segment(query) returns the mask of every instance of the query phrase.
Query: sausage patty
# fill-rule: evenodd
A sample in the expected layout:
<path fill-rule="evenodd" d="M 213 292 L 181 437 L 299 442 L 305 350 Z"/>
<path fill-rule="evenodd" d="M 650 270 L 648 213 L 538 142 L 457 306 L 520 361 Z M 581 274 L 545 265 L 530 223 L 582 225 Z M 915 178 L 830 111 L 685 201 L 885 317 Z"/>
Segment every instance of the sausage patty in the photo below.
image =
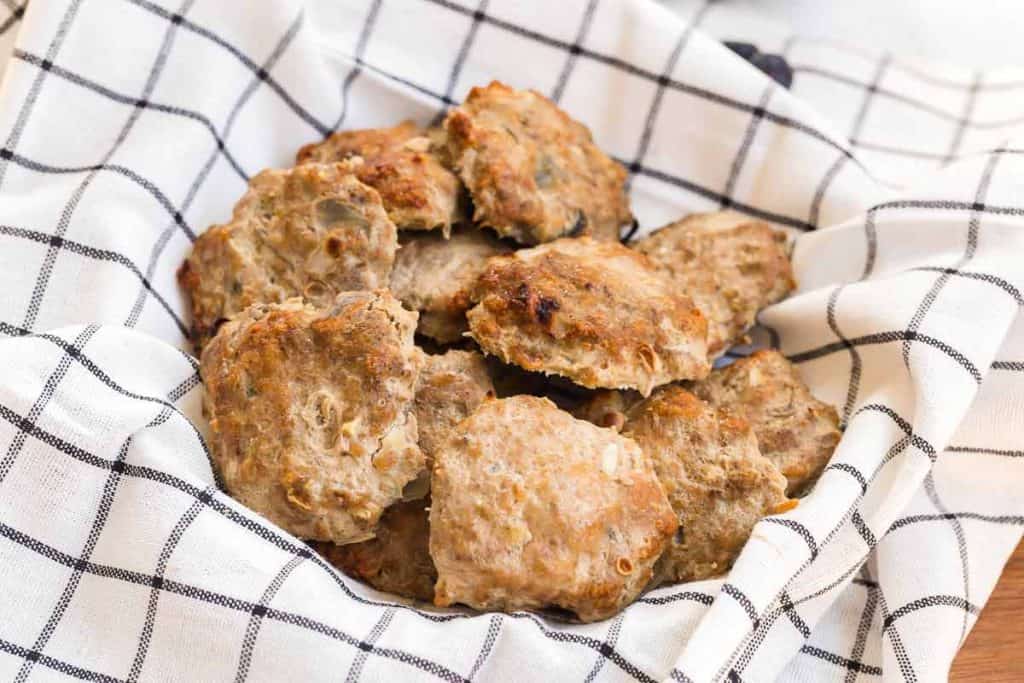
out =
<path fill-rule="evenodd" d="M 205 409 L 210 422 L 213 459 L 231 496 L 299 537 L 343 544 L 370 538 L 384 509 L 401 498 L 404 486 L 424 472 L 426 461 L 417 443 L 417 428 L 413 402 L 421 355 L 412 343 L 416 314 L 406 311 L 386 290 L 342 293 L 326 308 L 316 308 L 297 299 L 270 305 L 257 304 L 224 325 L 202 354 L 200 367 L 205 389 Z"/>

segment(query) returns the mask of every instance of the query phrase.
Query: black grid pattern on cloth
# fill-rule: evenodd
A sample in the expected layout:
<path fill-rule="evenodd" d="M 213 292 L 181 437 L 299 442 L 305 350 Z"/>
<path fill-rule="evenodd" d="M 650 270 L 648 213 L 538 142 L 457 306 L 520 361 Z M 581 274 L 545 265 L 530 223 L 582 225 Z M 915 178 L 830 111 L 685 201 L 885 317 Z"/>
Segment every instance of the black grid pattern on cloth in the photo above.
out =
<path fill-rule="evenodd" d="M 498 17 L 446 0 L 419 0 L 466 16 L 474 22 L 480 22 L 548 47 L 556 48 L 576 57 L 589 59 L 629 75 L 644 79 L 656 87 L 655 96 L 646 110 L 645 123 L 637 152 L 632 159 L 618 159 L 634 175 L 642 175 L 701 196 L 752 216 L 802 230 L 811 230 L 817 226 L 801 219 L 766 210 L 741 202 L 731 200 L 722 191 L 703 186 L 687 178 L 644 165 L 642 161 L 647 151 L 651 129 L 666 91 L 674 91 L 704 98 L 709 102 L 747 113 L 785 129 L 805 136 L 850 158 L 864 174 L 869 172 L 852 155 L 847 144 L 836 140 L 814 127 L 790 117 L 751 103 L 743 102 L 673 78 L 670 74 L 693 32 L 690 23 L 680 29 L 680 35 L 663 71 L 659 73 L 631 64 L 611 55 L 589 49 L 576 43 L 570 43 L 532 29 L 508 22 Z M 375 73 L 429 97 L 444 105 L 451 104 L 450 98 L 426 85 L 413 82 L 375 65 Z M 692 20 L 699 21 L 703 8 Z"/>
<path fill-rule="evenodd" d="M 429 101 L 439 113 L 462 96 L 464 69 L 482 49 L 482 29 L 507 33 L 537 48 L 556 51 L 551 97 L 563 101 L 583 61 L 651 86 L 635 148 L 620 158 L 632 174 L 708 203 L 804 231 L 814 230 L 848 173 L 867 182 L 878 181 L 862 150 L 921 158 L 937 167 L 960 159 L 975 131 L 996 130 L 1015 120 L 976 119 L 987 95 L 1007 92 L 1020 84 L 987 82 L 982 73 L 963 83 L 930 76 L 886 55 L 874 58 L 872 77 L 795 61 L 797 96 L 803 79 L 828 79 L 858 92 L 858 104 L 845 141 L 791 112 L 786 94 L 768 81 L 745 97 L 709 86 L 682 68 L 709 3 L 686 25 L 673 25 L 675 41 L 663 64 L 651 67 L 593 46 L 593 38 L 612 0 L 582 2 L 559 34 L 542 19 L 520 23 L 508 19 L 500 2 L 416 0 L 417 4 L 462 21 L 462 39 L 446 48 L 447 79 L 439 83 L 418 83 L 370 58 L 388 0 L 369 2 L 358 18 L 350 70 L 337 75 L 337 107 L 325 115 L 294 80 L 288 61 L 303 41 L 305 14 L 294 12 L 257 51 L 211 19 L 202 0 L 163 3 L 124 0 L 123 6 L 155 23 L 153 63 L 139 64 L 141 88 L 119 89 L 66 56 L 92 6 L 69 0 L 45 47 L 18 46 L 9 65 L 29 85 L 0 147 L 0 193 L 22 173 L 44 182 L 71 179 L 56 223 L 0 225 L 0 241 L 14 249 L 38 246 L 25 299 L 2 311 L 3 344 L 31 344 L 52 361 L 35 386 L 0 404 L 0 423 L 10 435 L 0 466 L 0 486 L 30 454 L 43 450 L 65 467 L 97 475 L 99 505 L 86 516 L 78 544 L 64 545 L 42 530 L 21 528 L 0 515 L 2 543 L 68 572 L 54 589 L 39 629 L 0 640 L 0 649 L 18 661 L 15 678 L 26 681 L 37 667 L 92 680 L 144 680 L 155 650 L 165 646 L 160 626 L 170 597 L 239 616 L 234 677 L 246 681 L 261 649 L 275 647 L 265 623 L 286 625 L 346 651 L 348 680 L 366 679 L 375 664 L 393 662 L 395 671 L 460 682 L 496 672 L 494 657 L 507 630 L 520 623 L 577 662 L 582 679 L 699 680 L 684 667 L 654 671 L 643 653 L 624 646 L 636 624 L 628 612 L 605 624 L 600 636 L 526 613 L 477 617 L 479 646 L 458 662 L 443 649 L 426 656 L 420 644 L 401 645 L 405 618 L 428 625 L 467 621 L 468 614 L 427 610 L 378 599 L 341 577 L 307 548 L 225 498 L 208 467 L 204 480 L 133 460 L 134 434 L 102 453 L 82 445 L 50 421 L 84 377 L 95 392 L 120 405 L 143 405 L 151 414 L 141 434 L 174 426 L 188 437 L 187 447 L 210 458 L 201 436 L 180 407 L 199 391 L 194 360 L 179 357 L 180 373 L 161 395 L 132 390 L 104 355 L 113 331 L 92 325 L 76 328 L 72 336 L 35 329 L 47 307 L 60 307 L 53 289 L 67 270 L 110 264 L 132 281 L 130 303 L 114 319 L 129 327 L 146 326 L 145 307 L 150 297 L 181 338 L 187 329 L 179 297 L 168 280 L 173 245 L 190 243 L 205 223 L 194 208 L 220 169 L 240 184 L 259 169 L 237 135 L 253 108 L 268 107 L 312 136 L 324 137 L 346 124 L 363 79 L 381 79 Z M 1013 377 L 1023 369 L 1021 348 L 1004 349 L 997 360 L 976 349 L 963 328 L 934 329 L 948 299 L 983 286 L 990 300 L 1022 305 L 1019 274 L 995 262 L 984 247 L 990 222 L 1024 215 L 1024 207 L 1005 190 L 1015 148 L 992 144 L 966 196 L 885 199 L 866 207 L 861 220 L 865 261 L 848 283 L 832 287 L 823 308 L 821 342 L 789 355 L 800 365 L 849 362 L 848 380 L 839 392 L 843 421 L 852 431 L 868 419 L 886 422 L 898 436 L 877 462 L 835 461 L 824 478 L 857 488 L 849 514 L 827 529 L 798 514 L 769 518 L 763 526 L 799 554 L 791 583 L 768 594 L 741 573 L 721 585 L 720 593 L 679 586 L 645 595 L 634 609 L 683 608 L 699 615 L 738 607 L 746 631 L 741 648 L 714 654 L 724 679 L 759 680 L 759 656 L 772 638 L 792 638 L 792 653 L 852 680 L 885 672 L 871 638 L 882 638 L 904 678 L 916 678 L 915 614 L 954 612 L 962 641 L 978 608 L 971 578 L 975 528 L 1004 529 L 1019 535 L 1021 513 L 966 508 L 928 468 L 941 456 L 1015 461 L 1024 449 L 957 439 L 951 447 L 918 426 L 907 406 L 883 397 L 865 405 L 861 394 L 877 359 L 898 349 L 908 373 L 925 359 L 948 366 L 949 381 L 974 392 L 992 370 Z M 918 265 L 895 276 L 933 278 L 899 326 L 863 330 L 847 311 L 880 271 L 892 276 L 887 247 L 901 218 L 925 210 L 962 225 L 964 250 L 950 263 Z M 654 127 L 679 94 L 743 116 L 748 120 L 721 186 L 649 161 Z M 61 629 L 87 578 L 142 590 L 139 628 L 122 673 L 106 672 L 99 661 L 58 656 Z M 29 145 L 41 95 L 57 86 L 109 109 L 115 126 L 108 147 L 87 163 L 62 164 Z M 252 595 L 181 578 L 178 557 L 209 520 L 225 521 L 249 542 L 280 553 Z M 145 482 L 161 495 L 184 503 L 156 544 L 153 560 L 146 570 L 96 561 L 93 556 L 127 480 Z M 890 585 L 864 560 L 892 535 L 942 528 L 959 573 L 956 586 L 913 597 Z M 746 193 L 738 181 L 749 171 L 761 140 L 781 135 L 798 139 L 824 161 L 802 207 L 782 210 Z M 169 176 L 117 162 L 118 154 L 148 117 L 200 129 L 210 145 L 183 189 L 174 189 Z M 121 250 L 97 243 L 81 227 L 81 208 L 108 178 L 153 203 L 160 220 L 147 228 L 144 249 Z M 246 75 L 223 92 L 224 107 L 211 114 L 200 102 L 162 99 L 160 88 L 169 57 L 185 39 L 199 41 Z M 302 571 L 328 581 L 342 603 L 374 612 L 357 630 L 291 607 L 287 589 Z M 923 472 L 920 508 L 893 520 L 877 520 L 867 503 L 891 466 L 909 463 Z M 891 100 L 944 127 L 934 150 L 903 150 L 877 134 L 885 128 L 876 105 Z M 861 540 L 865 551 L 814 592 L 801 591 L 799 576 L 824 556 L 847 528 Z M 849 641 L 823 642 L 823 609 L 840 591 L 854 591 L 863 609 Z M 962 93 L 962 109 L 952 113 L 884 85 L 891 70 Z M 20 3 L 5 0 L 0 32 L 14 31 L 26 10 Z"/>
<path fill-rule="evenodd" d="M 994 524 L 1020 525 L 1019 515 L 988 515 L 976 513 L 951 512 L 937 494 L 934 475 L 930 472 L 925 476 L 924 492 L 937 512 L 913 515 L 896 520 L 888 531 L 927 521 L 949 522 L 953 532 L 955 553 L 962 570 L 962 593 L 958 595 L 926 595 L 906 603 L 886 615 L 883 625 L 902 674 L 911 679 L 916 675 L 901 638 L 895 630 L 895 621 L 908 614 L 929 607 L 948 606 L 959 609 L 961 626 L 958 646 L 966 635 L 970 616 L 976 614 L 977 606 L 971 602 L 968 557 L 971 553 L 960 520 L 979 520 Z M 938 348 L 941 344 L 938 340 L 920 339 L 917 334 L 920 324 L 952 276 L 962 276 L 964 268 L 975 252 L 986 193 L 994 170 L 1004 150 L 997 148 L 988 152 L 988 159 L 978 180 L 975 200 L 966 221 L 965 254 L 950 268 L 927 268 L 942 274 L 922 300 L 906 329 L 896 334 L 903 341 L 904 359 L 915 341 L 922 341 Z M 828 353 L 845 349 L 851 354 L 852 366 L 844 412 L 844 423 L 848 420 L 856 400 L 861 364 L 857 347 L 882 341 L 873 337 L 851 340 L 844 336 L 837 326 L 834 312 L 837 300 L 844 287 L 840 286 L 832 291 L 828 301 L 828 324 L 840 341 L 838 345 L 828 345 Z M 801 647 L 800 654 L 827 659 L 850 670 L 845 679 L 856 680 L 856 672 L 865 667 L 862 660 L 867 633 L 879 601 L 879 594 L 873 589 L 865 602 L 854 648 L 849 658 L 829 656 L 818 648 L 807 645 Z M 978 93 L 983 90 L 980 73 L 968 83 L 956 85 L 965 92 L 964 113 L 954 118 L 957 128 L 947 153 L 934 153 L 935 158 L 949 160 L 956 157 L 965 129 L 975 127 L 971 115 Z M 883 55 L 877 58 L 876 76 L 872 82 L 857 82 L 865 94 L 864 103 L 850 136 L 852 144 L 858 146 L 857 131 L 863 124 L 863 112 L 873 96 L 901 97 L 878 88 L 877 83 L 885 69 L 891 66 L 891 57 Z M 866 235 L 870 243 L 862 280 L 872 273 L 874 256 L 877 250 L 876 211 L 869 211 Z M 857 469 L 845 463 L 833 463 L 829 468 L 847 472 L 857 479 L 863 493 L 867 491 L 868 483 Z M 1016 286 L 986 273 L 982 278 L 1002 288 L 1021 305 Z M 1013 454 L 1013 450 L 951 446 L 947 452 L 990 453 Z M 855 518 L 868 546 L 873 548 L 878 541 L 855 512 Z M 825 347 L 795 355 L 797 362 L 813 360 Z M 1016 370 L 1014 361 L 995 361 L 992 369 Z M 871 665 L 870 674 L 881 675 L 881 666 Z M 819 70 L 813 67 L 798 67 L 797 73 Z M 964 366 L 980 381 L 981 373 Z M 783 592 L 783 608 L 789 602 Z M 826 74 L 839 80 L 844 77 Z"/>
<path fill-rule="evenodd" d="M 349 109 L 349 94 L 353 84 L 362 71 L 362 58 L 382 4 L 381 0 L 373 0 L 361 25 L 360 35 L 353 54 L 354 63 L 342 82 L 341 95 L 341 106 L 339 114 L 332 128 L 334 130 L 343 128 Z"/>
<path fill-rule="evenodd" d="M 166 591 L 219 606 L 246 612 L 254 617 L 241 656 L 238 675 L 244 679 L 244 671 L 250 658 L 259 619 L 270 618 L 302 627 L 358 647 L 362 654 L 374 652 L 443 673 L 446 680 L 463 680 L 459 676 L 439 665 L 397 650 L 371 647 L 377 636 L 362 641 L 325 624 L 291 613 L 270 608 L 266 604 L 300 560 L 313 557 L 308 548 L 294 543 L 254 518 L 242 515 L 219 500 L 223 494 L 211 494 L 210 489 L 199 489 L 168 474 L 124 462 L 125 444 L 113 461 L 87 452 L 44 430 L 25 417 L 21 417 L 5 406 L 0 405 L 0 416 L 26 434 L 45 443 L 66 455 L 109 472 L 108 485 L 113 488 L 121 476 L 146 478 L 192 496 L 195 500 L 180 525 L 176 526 L 161 557 L 161 564 L 165 565 L 167 556 L 204 505 L 294 555 L 279 573 L 258 602 L 249 602 L 194 586 L 163 578 L 161 566 L 153 576 L 89 562 L 88 553 L 102 530 L 103 517 L 98 517 L 83 556 L 71 556 L 6 525 L 0 526 L 0 536 L 24 546 L 48 559 L 75 569 L 75 581 L 64 592 L 72 592 L 79 576 L 84 573 L 152 587 L 153 591 Z M 608 644 L 545 629 L 544 625 L 532 615 L 518 614 L 511 617 L 529 619 L 557 641 L 584 644 L 627 670 L 640 672 Z M 40 649 L 38 641 L 36 647 L 24 650 L 24 657 L 29 666 L 39 660 Z M 165 404 L 153 424 L 166 420 L 172 412 Z M 318 558 L 314 561 L 343 587 L 343 582 Z M 442 619 L 460 618 L 464 615 L 435 616 L 423 613 L 427 618 Z M 109 493 L 100 512 L 108 512 L 113 493 Z M 151 625 L 140 635 L 140 643 L 148 642 Z M 52 620 L 57 621 L 63 612 L 62 607 L 52 613 Z M 59 605 L 66 605 L 68 598 L 62 596 Z M 51 634 L 53 627 L 49 625 L 43 635 Z M 402 606 L 390 605 L 388 611 Z"/>
<path fill-rule="evenodd" d="M 742 674 L 772 631 L 780 616 L 785 615 L 795 631 L 806 642 L 812 637 L 812 630 L 796 610 L 798 606 L 823 597 L 841 588 L 860 569 L 862 573 L 866 571 L 864 563 L 868 552 L 878 544 L 878 538 L 867 526 L 857 509 L 848 517 L 867 549 L 865 555 L 859 557 L 832 582 L 814 592 L 794 600 L 786 590 L 781 591 L 775 608 L 767 613 L 766 617 L 754 622 L 753 632 L 747 641 L 744 651 L 732 665 L 730 672 Z M 909 433 L 894 443 L 883 460 L 867 480 L 851 466 L 840 467 L 843 471 L 854 472 L 862 490 L 861 499 L 867 490 L 868 482 L 874 480 L 886 465 L 893 461 L 914 442 Z M 834 663 L 840 662 L 849 669 L 876 671 L 881 672 L 880 667 L 864 665 L 857 656 L 849 659 L 804 642 L 800 647 L 800 652 Z M 800 570 L 809 568 L 820 551 L 819 545 L 807 529 L 786 519 L 770 518 L 764 522 L 787 527 L 802 536 L 809 547 L 809 557 Z M 821 542 L 822 546 L 829 543 L 842 532 L 846 519 L 842 524 L 831 530 Z M 864 605 L 861 621 L 870 620 L 867 612 L 874 609 L 869 599 Z M 917 444 L 926 454 L 929 447 L 926 443 Z M 798 577 L 793 583 L 799 585 Z M 899 422 L 898 416 L 892 415 Z"/>
<path fill-rule="evenodd" d="M 27 2 L 17 2 L 14 0 L 5 0 L 4 5 L 5 12 L 1 21 L 0 19 L 0 36 L 14 31 L 23 17 Z"/>
<path fill-rule="evenodd" d="M 66 203 L 54 232 L 54 241 L 58 243 L 51 243 L 35 280 L 35 285 L 24 317 L 23 328 L 33 328 L 55 264 L 56 259 L 60 252 L 59 243 L 65 236 L 76 208 L 99 171 L 108 169 L 111 159 L 128 137 L 142 111 L 137 106 L 130 111 L 129 115 L 110 148 L 87 172 Z M 149 67 L 144 86 L 137 100 L 144 101 L 151 95 L 164 67 L 169 52 L 173 46 L 176 24 L 171 24 L 162 37 L 158 54 L 153 64 Z M 187 11 L 192 4 L 192 0 L 186 0 L 179 9 L 179 13 Z M 44 62 L 39 73 L 40 83 L 43 76 L 49 69 L 48 65 Z M 13 150 L 15 140 L 10 139 L 4 149 Z"/>
<path fill-rule="evenodd" d="M 109 480 L 115 484 L 119 476 L 146 479 L 171 488 L 195 500 L 168 540 L 155 574 L 150 575 L 91 562 L 85 557 L 68 555 L 0 521 L 0 536 L 20 544 L 51 561 L 73 568 L 77 577 L 84 573 L 152 588 L 147 618 L 133 666 L 140 668 L 152 636 L 153 614 L 159 592 L 167 592 L 252 615 L 257 626 L 258 619 L 267 618 L 301 627 L 358 648 L 363 662 L 367 653 L 394 659 L 438 675 L 445 680 L 464 680 L 461 676 L 441 665 L 398 649 L 373 647 L 373 643 L 380 634 L 361 640 L 326 624 L 291 612 L 270 608 L 265 604 L 301 558 L 309 558 L 343 590 L 348 598 L 393 610 L 410 610 L 406 606 L 366 600 L 350 590 L 343 580 L 305 546 L 296 544 L 255 517 L 241 514 L 232 505 L 224 504 L 222 494 L 199 488 L 168 473 L 123 462 L 124 446 L 113 461 L 83 450 L 40 427 L 30 420 L 0 403 L 0 417 L 18 429 L 18 433 L 33 438 L 82 463 L 109 472 Z M 251 602 L 163 577 L 167 557 L 179 542 L 182 535 L 203 508 L 208 508 L 294 556 L 282 569 L 259 602 Z M 527 620 L 541 630 L 544 636 L 558 642 L 582 645 L 640 680 L 653 680 L 615 649 L 614 644 L 549 628 L 538 618 L 525 612 L 511 615 L 495 615 L 495 619 Z M 185 420 L 167 400 L 134 394 L 107 377 L 89 357 L 71 344 L 50 335 L 41 337 L 64 351 L 111 390 L 132 400 L 141 400 L 160 406 L 160 414 L 153 424 L 166 420 L 173 413 Z M 644 603 L 661 604 L 680 600 L 705 605 L 710 604 L 711 595 L 693 591 L 682 591 L 665 596 L 644 598 Z M 243 679 L 258 629 L 254 625 L 240 656 L 239 677 Z M 187 380 L 168 394 L 175 400 L 197 387 L 196 375 L 190 374 Z M 57 666 L 62 662 L 51 658 L 41 658 L 39 648 L 22 648 L 26 662 L 45 661 Z M 436 621 L 466 618 L 464 614 L 439 615 L 412 610 L 421 617 Z M 497 634 L 485 642 L 474 668 L 479 669 Z M 95 332 L 96 328 L 86 328 L 75 341 L 80 346 Z M 98 523 L 90 537 L 92 545 L 102 529 L 99 516 Z M 58 620 L 63 610 L 53 612 L 53 619 Z M 103 509 L 109 511 L 109 501 Z M 74 583 L 66 591 L 73 591 Z"/>
<path fill-rule="evenodd" d="M 836 86 L 900 109 L 908 122 L 913 121 L 923 130 L 936 130 L 925 147 L 918 135 L 908 144 L 901 128 L 888 127 L 883 116 L 867 132 L 861 128 L 848 135 L 851 147 L 883 162 L 888 158 L 901 160 L 908 171 L 902 179 L 913 183 L 921 173 L 944 167 L 955 160 L 969 155 L 996 152 L 1003 148 L 1006 135 L 1024 122 L 1024 107 L 1012 96 L 1024 86 L 1024 80 L 1007 80 L 1005 76 L 991 83 L 985 81 L 985 73 L 976 71 L 969 76 L 952 78 L 929 73 L 914 65 L 883 53 L 876 53 L 845 44 L 793 37 L 804 50 L 792 64 L 795 76 L 795 92 L 828 110 L 830 104 L 828 100 Z M 863 68 L 845 71 L 830 58 L 837 52 L 880 65 L 894 74 L 893 78 L 866 77 Z M 978 102 L 998 99 L 1000 104 L 987 112 L 979 112 Z M 949 101 L 935 101 L 927 96 L 932 93 L 949 96 Z M 816 87 L 818 82 L 829 84 L 830 88 L 821 91 Z M 967 154 L 963 154 L 968 137 L 971 141 Z"/>

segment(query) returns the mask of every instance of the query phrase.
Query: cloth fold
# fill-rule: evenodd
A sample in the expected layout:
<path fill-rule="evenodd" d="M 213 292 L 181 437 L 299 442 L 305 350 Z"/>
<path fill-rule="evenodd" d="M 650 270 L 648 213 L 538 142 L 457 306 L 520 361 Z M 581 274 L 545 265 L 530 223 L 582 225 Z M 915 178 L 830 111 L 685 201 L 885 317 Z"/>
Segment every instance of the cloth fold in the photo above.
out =
<path fill-rule="evenodd" d="M 358 680 L 771 680 L 941 679 L 984 604 L 1024 525 L 1024 326 L 1020 319 L 1024 281 L 1024 156 L 1013 142 L 1024 72 L 967 73 L 790 35 L 732 11 L 728 3 L 690 5 L 686 20 L 647 0 L 494 3 L 460 0 L 223 3 L 210 0 L 33 0 L 27 8 L 13 0 L 0 4 L 0 47 L 9 46 L 0 93 L 0 604 L 0 677 L 17 680 L 58 675 L 99 680 Z M 760 523 L 733 570 L 724 579 L 659 588 L 610 621 L 576 626 L 530 614 L 481 614 L 406 604 L 338 574 L 305 546 L 220 492 L 206 451 L 197 364 L 186 351 L 187 306 L 173 276 L 198 233 L 228 216 L 247 179 L 263 168 L 289 165 L 297 148 L 336 129 L 434 121 L 472 86 L 494 79 L 538 89 L 591 127 L 598 143 L 630 169 L 631 199 L 643 233 L 688 212 L 731 208 L 786 228 L 794 235 L 798 293 L 763 313 L 758 334 L 790 356 L 816 394 L 839 408 L 847 431 L 826 473 L 796 509 Z M 795 76 L 788 90 L 712 37 L 747 41 L 786 60 Z"/>

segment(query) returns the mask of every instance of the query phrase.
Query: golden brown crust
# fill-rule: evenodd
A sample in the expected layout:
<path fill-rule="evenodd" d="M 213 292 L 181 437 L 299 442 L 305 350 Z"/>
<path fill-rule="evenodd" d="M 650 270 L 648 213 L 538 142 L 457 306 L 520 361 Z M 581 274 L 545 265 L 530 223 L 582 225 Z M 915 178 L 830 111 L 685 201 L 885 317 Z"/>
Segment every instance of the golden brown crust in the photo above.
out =
<path fill-rule="evenodd" d="M 708 353 L 713 359 L 738 342 L 754 322 L 759 310 L 784 298 L 796 285 L 787 252 L 785 234 L 760 221 L 753 220 L 734 212 L 695 214 L 660 229 L 631 245 L 645 254 L 660 268 L 669 273 L 679 289 L 689 295 L 708 320 Z"/>
<path fill-rule="evenodd" d="M 657 582 L 701 580 L 722 574 L 732 565 L 759 519 L 774 512 L 787 501 L 785 494 L 786 480 L 770 460 L 760 454 L 755 436 L 747 422 L 726 411 L 714 409 L 676 384 L 658 389 L 651 397 L 631 407 L 623 434 L 633 439 L 653 462 L 658 477 L 679 520 L 680 526 L 675 538 L 659 561 L 655 571 Z"/>
<path fill-rule="evenodd" d="M 570 412 L 579 419 L 585 420 L 600 427 L 621 431 L 626 421 L 626 414 L 630 408 L 643 398 L 636 392 L 610 389 L 596 391 L 582 403 L 574 407 Z"/>
<path fill-rule="evenodd" d="M 428 461 L 432 461 L 434 453 L 443 443 L 453 427 L 473 412 L 486 398 L 494 396 L 495 391 L 483 355 L 475 351 L 451 350 L 442 355 L 430 355 L 426 356 L 416 389 L 415 408 L 419 432 L 419 445 Z"/>
<path fill-rule="evenodd" d="M 314 546 L 330 563 L 348 575 L 366 582 L 375 589 L 405 597 L 428 602 L 432 600 L 437 573 L 429 554 L 429 534 L 428 509 L 431 501 L 427 498 L 413 501 L 396 503 L 385 511 L 376 530 L 376 537 L 370 540 L 344 545 L 319 543 Z"/>
<path fill-rule="evenodd" d="M 458 178 L 442 164 L 437 152 L 438 144 L 444 145 L 444 138 L 435 132 L 422 129 L 409 120 L 390 128 L 368 129 L 337 132 L 322 142 L 301 147 L 297 155 L 297 164 L 338 162 L 360 157 L 363 162 L 354 169 L 358 179 L 378 192 L 391 220 L 402 230 L 428 230 L 440 228 L 446 235 L 452 226 L 463 218 L 462 188 Z"/>
<path fill-rule="evenodd" d="M 425 459 L 418 446 L 413 400 L 420 359 L 412 341 L 416 315 L 407 311 L 385 290 L 341 293 L 327 308 L 315 308 L 296 299 L 273 305 L 256 304 L 223 326 L 201 355 L 201 373 L 206 391 L 204 407 L 210 422 L 212 455 L 230 495 L 298 537 L 344 543 L 370 538 L 383 510 L 401 497 L 403 487 L 425 469 Z"/>
<path fill-rule="evenodd" d="M 485 231 L 470 227 L 455 230 L 449 240 L 436 233 L 404 234 L 391 277 L 391 289 L 407 307 L 420 312 L 418 332 L 442 344 L 449 344 L 461 340 L 468 328 L 464 314 L 470 305 L 469 294 L 478 277 L 484 271 L 488 257 L 508 252 L 512 249 Z"/>
<path fill-rule="evenodd" d="M 439 576 L 435 589 L 435 605 L 462 603 L 481 609 L 509 610 L 555 606 L 573 611 L 586 622 L 614 615 L 639 594 L 651 575 L 652 566 L 675 531 L 676 520 L 648 460 L 634 442 L 615 433 L 575 419 L 543 398 L 519 396 L 484 402 L 474 414 L 456 426 L 446 444 L 437 452 L 433 477 L 430 548 Z"/>
<path fill-rule="evenodd" d="M 726 408 L 745 418 L 754 429 L 761 453 L 775 463 L 788 481 L 788 491 L 791 495 L 802 492 L 815 481 L 828 462 L 841 436 L 838 414 L 834 408 L 816 399 L 800 378 L 796 369 L 779 351 L 761 350 L 720 370 L 714 371 L 708 378 L 692 387 L 693 392 L 714 406 Z"/>
<path fill-rule="evenodd" d="M 453 163 L 474 199 L 474 220 L 526 245 L 546 242 L 562 236 L 586 234 L 598 239 L 618 241 L 620 227 L 632 220 L 625 188 L 626 170 L 594 146 L 589 130 L 536 91 L 517 91 L 497 81 L 485 87 L 473 88 L 462 105 L 452 110 L 445 121 Z"/>
<path fill-rule="evenodd" d="M 230 222 L 212 227 L 199 237 L 177 277 L 191 298 L 193 317 L 193 339 L 200 350 L 222 322 L 253 304 L 281 302 L 290 297 L 302 296 L 316 305 L 327 305 L 338 292 L 387 286 L 397 246 L 397 230 L 384 211 L 377 192 L 358 181 L 345 164 L 312 164 L 289 170 L 265 170 L 251 180 L 248 191 L 236 205 Z"/>
<path fill-rule="evenodd" d="M 561 375 L 587 388 L 632 388 L 648 395 L 653 387 L 675 380 L 701 378 L 709 372 L 706 348 L 706 321 L 687 296 L 676 292 L 671 282 L 640 254 L 617 243 L 578 239 L 564 239 L 491 259 L 473 295 L 478 304 L 467 315 L 472 336 L 485 352 L 528 370 Z"/>

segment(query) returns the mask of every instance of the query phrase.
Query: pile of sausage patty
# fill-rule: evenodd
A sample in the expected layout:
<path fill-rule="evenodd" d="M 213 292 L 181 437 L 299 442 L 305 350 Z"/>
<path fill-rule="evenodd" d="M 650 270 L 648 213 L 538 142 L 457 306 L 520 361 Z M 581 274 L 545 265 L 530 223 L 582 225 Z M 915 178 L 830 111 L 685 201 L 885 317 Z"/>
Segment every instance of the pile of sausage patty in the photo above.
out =
<path fill-rule="evenodd" d="M 228 493 L 292 534 L 307 540 L 334 566 L 378 590 L 440 606 L 463 605 L 482 610 L 554 610 L 585 622 L 608 618 L 654 586 L 720 576 L 730 568 L 760 518 L 792 509 L 825 467 L 840 437 L 838 413 L 812 395 L 792 365 L 776 350 L 760 350 L 729 364 L 716 361 L 746 337 L 760 310 L 786 297 L 795 286 L 784 233 L 732 211 L 689 215 L 625 246 L 619 235 L 632 224 L 624 168 L 596 147 L 588 129 L 542 95 L 496 83 L 473 89 L 436 129 L 405 122 L 390 128 L 339 132 L 299 150 L 294 168 L 265 170 L 253 178 L 228 222 L 207 229 L 178 273 L 192 306 L 193 341 L 200 356 L 214 460 Z"/>

